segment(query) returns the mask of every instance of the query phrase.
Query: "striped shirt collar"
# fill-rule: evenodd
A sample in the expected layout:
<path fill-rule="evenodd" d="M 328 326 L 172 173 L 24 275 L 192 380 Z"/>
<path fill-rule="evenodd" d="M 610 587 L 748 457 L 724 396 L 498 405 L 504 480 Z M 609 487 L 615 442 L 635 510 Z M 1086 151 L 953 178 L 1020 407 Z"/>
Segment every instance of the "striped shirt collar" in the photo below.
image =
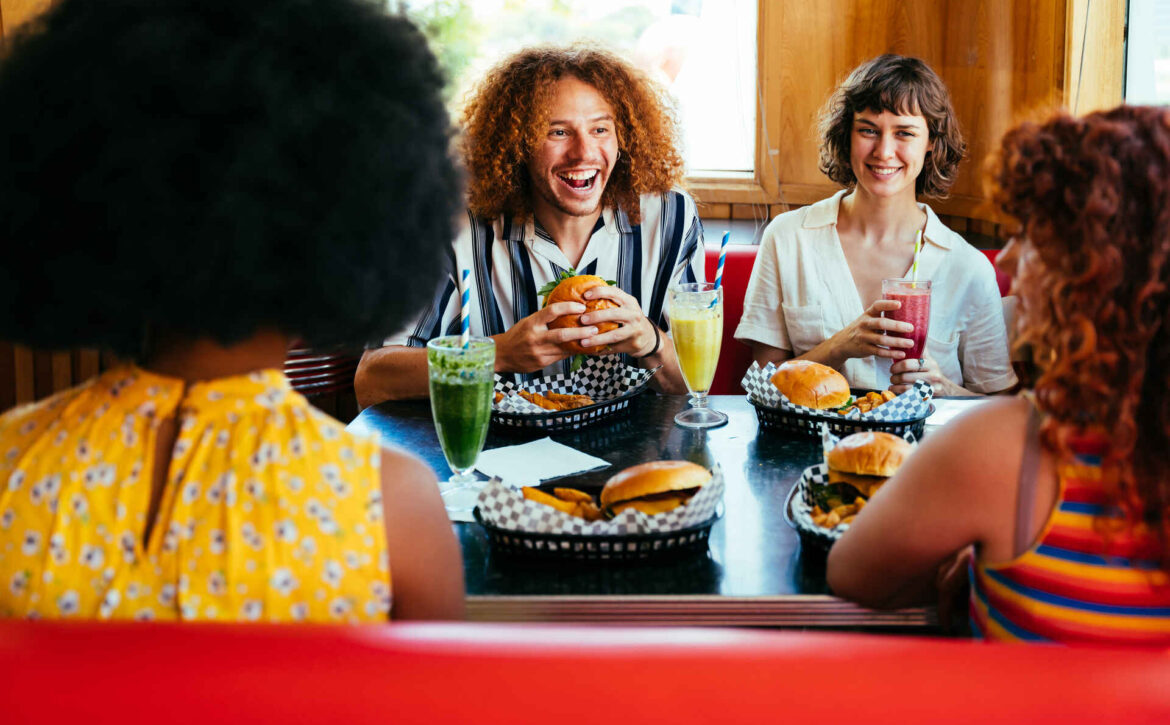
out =
<path fill-rule="evenodd" d="M 516 217 L 511 218 L 506 232 L 508 241 L 523 241 L 530 250 L 548 260 L 559 268 L 567 269 L 571 267 L 563 252 L 548 233 L 533 216 L 529 216 L 523 224 L 518 224 Z M 594 246 L 600 232 L 605 232 L 600 243 L 605 244 L 605 239 L 617 239 L 620 234 L 619 219 L 625 219 L 625 215 L 617 214 L 610 208 L 604 208 L 591 233 L 590 240 L 577 267 L 584 268 L 597 257 L 599 250 Z"/>

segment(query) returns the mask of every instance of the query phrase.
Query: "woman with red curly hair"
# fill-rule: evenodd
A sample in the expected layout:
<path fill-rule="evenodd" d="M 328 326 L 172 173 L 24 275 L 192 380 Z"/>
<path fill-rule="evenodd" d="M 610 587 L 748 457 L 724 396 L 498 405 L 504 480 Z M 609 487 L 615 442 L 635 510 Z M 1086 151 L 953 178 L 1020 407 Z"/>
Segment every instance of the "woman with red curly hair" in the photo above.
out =
<path fill-rule="evenodd" d="M 990 402 L 931 436 L 873 500 L 830 552 L 827 578 L 836 593 L 874 607 L 896 607 L 929 600 L 939 583 L 955 573 L 972 544 L 970 614 L 975 633 L 989 639 L 1170 644 L 1170 329 L 1170 109 L 1122 107 L 1080 118 L 1060 115 L 1042 125 L 1027 123 L 1007 133 L 993 169 L 998 207 L 1016 224 L 1016 236 L 1000 258 L 1021 297 L 1020 340 L 1031 345 L 1040 372 L 1032 394 Z"/>
<path fill-rule="evenodd" d="M 569 372 L 574 345 L 625 354 L 642 367 L 661 367 L 654 384 L 667 392 L 686 392 L 672 344 L 665 334 L 664 301 L 668 286 L 703 279 L 702 229 L 693 199 L 678 189 L 685 168 L 678 147 L 678 124 L 665 93 L 632 66 L 606 51 L 582 46 L 531 48 L 515 54 L 490 71 L 465 108 L 461 148 L 468 173 L 468 225 L 454 244 L 447 276 L 431 304 L 414 326 L 385 341 L 386 347 L 364 354 L 354 384 L 361 405 L 427 394 L 425 343 L 433 337 L 461 332 L 457 281 L 459 269 L 471 270 L 471 335 L 491 336 L 496 342 L 496 372 L 526 377 Z M 617 282 L 586 291 L 585 299 L 606 299 L 614 306 L 580 316 L 581 327 L 549 328 L 558 317 L 586 312 L 579 302 L 558 302 L 542 308 L 538 290 L 572 270 Z M 599 330 L 601 323 L 617 323 L 616 330 Z"/>

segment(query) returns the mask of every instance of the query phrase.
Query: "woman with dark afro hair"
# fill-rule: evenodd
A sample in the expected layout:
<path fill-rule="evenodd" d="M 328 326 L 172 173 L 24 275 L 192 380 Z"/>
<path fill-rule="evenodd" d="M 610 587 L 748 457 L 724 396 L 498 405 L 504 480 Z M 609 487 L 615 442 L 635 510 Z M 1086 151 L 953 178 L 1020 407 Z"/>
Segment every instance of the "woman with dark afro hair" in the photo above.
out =
<path fill-rule="evenodd" d="M 415 316 L 438 281 L 442 246 L 452 237 L 458 181 L 449 156 L 449 123 L 440 99 L 441 76 L 423 38 L 408 22 L 361 0 L 64 0 L 13 37 L 0 64 L 0 337 L 43 347 L 100 346 L 127 362 L 80 386 L 0 418 L 0 616 L 295 621 L 344 621 L 460 617 L 464 590 L 459 553 L 429 468 L 415 457 L 353 434 L 306 403 L 279 371 L 292 338 L 318 345 L 353 344 L 380 338 Z"/>
<path fill-rule="evenodd" d="M 1026 123 L 1007 133 L 992 167 L 996 202 L 1016 234 L 999 259 L 1020 293 L 1020 340 L 1030 346 L 1040 373 L 1031 393 L 988 403 L 930 436 L 864 510 L 830 553 L 827 579 L 835 592 L 871 607 L 896 607 L 929 600 L 938 583 L 971 580 L 969 610 L 974 633 L 991 640 L 1086 641 L 1170 645 L 1170 306 L 1170 109 L 1123 107 L 1078 118 L 1062 114 L 1042 124 Z"/>
<path fill-rule="evenodd" d="M 1018 382 L 1011 367 L 1001 299 L 993 268 L 982 254 L 944 224 L 918 196 L 945 198 L 966 150 L 946 84 L 926 63 L 917 58 L 886 54 L 860 64 L 832 94 L 821 116 L 820 171 L 844 189 L 827 199 L 776 217 L 765 230 L 746 294 L 744 312 L 734 337 L 748 344 L 760 365 L 795 358 L 829 365 L 840 370 L 853 387 L 905 391 L 919 380 L 927 380 L 940 395 L 971 395 L 1004 392 Z M 916 275 L 934 285 L 925 305 L 906 295 L 907 318 L 929 321 L 912 342 L 913 323 L 890 317 L 904 302 L 884 298 L 883 280 L 910 277 L 918 239 L 922 245 Z"/>

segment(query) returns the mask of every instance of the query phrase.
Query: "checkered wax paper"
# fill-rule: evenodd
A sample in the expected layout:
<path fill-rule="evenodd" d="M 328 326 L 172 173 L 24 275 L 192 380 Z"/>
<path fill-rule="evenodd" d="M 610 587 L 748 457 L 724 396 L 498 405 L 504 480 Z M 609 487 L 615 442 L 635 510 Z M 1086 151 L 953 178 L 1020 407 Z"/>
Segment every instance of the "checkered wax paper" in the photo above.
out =
<path fill-rule="evenodd" d="M 741 382 L 747 393 L 750 401 L 761 406 L 807 415 L 844 420 L 878 421 L 895 423 L 920 419 L 928 414 L 934 389 L 926 380 L 917 380 L 910 389 L 866 413 L 860 413 L 856 408 L 846 416 L 829 409 L 815 409 L 791 403 L 770 381 L 779 366 L 770 362 L 762 368 L 754 361 Z"/>
<path fill-rule="evenodd" d="M 793 522 L 797 528 L 805 531 L 815 536 L 823 536 L 836 540 L 850 527 L 849 523 L 840 523 L 835 527 L 831 529 L 819 526 L 812 518 L 812 514 L 814 505 L 811 485 L 816 484 L 822 485 L 828 483 L 828 469 L 826 464 L 822 463 L 806 468 L 796 484 L 798 488 L 797 495 L 792 498 L 791 515 Z"/>
<path fill-rule="evenodd" d="M 520 383 L 496 375 L 495 392 L 503 394 L 504 398 L 493 405 L 496 412 L 544 415 L 551 412 L 524 399 L 517 394 L 519 390 L 543 394 L 549 392 L 578 395 L 587 395 L 599 404 L 645 387 L 658 368 L 644 369 L 623 364 L 619 355 L 587 357 L 585 363 L 575 372 L 534 379 Z"/>
<path fill-rule="evenodd" d="M 820 463 L 805 469 L 797 483 L 797 495 L 792 497 L 791 517 L 797 528 L 815 536 L 826 537 L 836 541 L 849 527 L 849 523 L 840 523 L 832 529 L 819 526 L 812 518 L 813 508 L 815 504 L 812 494 L 812 484 L 825 485 L 829 480 L 827 463 Z M 839 442 L 840 438 L 831 433 L 826 423 L 820 423 L 820 430 L 823 450 L 826 455 Z M 907 431 L 902 437 L 914 446 L 918 442 L 912 432 Z"/>
<path fill-rule="evenodd" d="M 632 509 L 626 509 L 613 519 L 591 522 L 572 516 L 552 507 L 525 498 L 520 490 L 507 486 L 498 478 L 491 479 L 481 491 L 478 502 L 480 514 L 485 522 L 502 529 L 534 533 L 614 536 L 672 532 L 698 525 L 712 519 L 723 496 L 724 481 L 721 469 L 717 464 L 712 471 L 712 480 L 701 488 L 686 504 L 671 511 L 652 516 Z"/>

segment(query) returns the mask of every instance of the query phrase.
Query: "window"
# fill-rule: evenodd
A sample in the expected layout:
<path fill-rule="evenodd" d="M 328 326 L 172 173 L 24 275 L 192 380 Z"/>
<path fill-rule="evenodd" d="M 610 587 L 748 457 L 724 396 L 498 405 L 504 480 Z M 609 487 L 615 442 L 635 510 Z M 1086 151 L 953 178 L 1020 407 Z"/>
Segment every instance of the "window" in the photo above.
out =
<path fill-rule="evenodd" d="M 1127 103 L 1161 105 L 1170 104 L 1170 0 L 1129 0 L 1128 37 L 1126 52 L 1125 99 Z"/>
<path fill-rule="evenodd" d="M 450 78 L 449 97 L 454 112 L 466 94 L 491 66 L 508 54 L 526 46 L 544 43 L 565 44 L 580 40 L 599 43 L 629 59 L 668 88 L 677 103 L 683 131 L 684 152 L 691 177 L 752 179 L 755 173 L 757 89 L 756 43 L 758 10 L 756 0 L 592 0 L 588 4 L 560 0 L 389 0 L 390 9 L 405 11 L 423 29 Z"/>

